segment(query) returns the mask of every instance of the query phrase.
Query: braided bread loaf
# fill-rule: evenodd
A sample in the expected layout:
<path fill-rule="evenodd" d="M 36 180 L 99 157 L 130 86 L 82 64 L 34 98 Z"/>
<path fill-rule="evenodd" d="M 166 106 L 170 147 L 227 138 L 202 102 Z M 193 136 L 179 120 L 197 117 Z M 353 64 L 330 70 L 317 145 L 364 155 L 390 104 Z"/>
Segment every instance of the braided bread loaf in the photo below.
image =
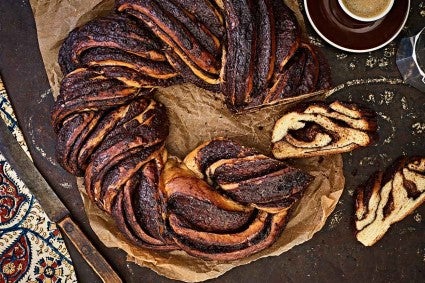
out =
<path fill-rule="evenodd" d="M 281 233 L 286 223 L 290 209 L 300 197 L 312 179 L 310 175 L 227 139 L 216 139 L 202 145 L 189 154 L 182 163 L 168 157 L 164 144 L 168 135 L 169 125 L 165 107 L 152 98 L 156 87 L 171 85 L 185 81 L 215 92 L 221 91 L 230 110 L 238 111 L 294 96 L 330 86 L 329 69 L 317 50 L 301 40 L 300 30 L 293 12 L 279 0 L 239 1 L 228 0 L 215 2 L 207 0 L 196 1 L 116 0 L 116 11 L 105 17 L 96 19 L 71 32 L 59 51 L 59 62 L 64 75 L 59 95 L 52 111 L 52 123 L 58 136 L 57 159 L 65 169 L 75 175 L 84 177 L 87 194 L 96 205 L 114 218 L 118 227 L 134 243 L 147 248 L 159 250 L 183 249 L 190 254 L 208 259 L 233 260 L 255 253 L 271 245 Z"/>

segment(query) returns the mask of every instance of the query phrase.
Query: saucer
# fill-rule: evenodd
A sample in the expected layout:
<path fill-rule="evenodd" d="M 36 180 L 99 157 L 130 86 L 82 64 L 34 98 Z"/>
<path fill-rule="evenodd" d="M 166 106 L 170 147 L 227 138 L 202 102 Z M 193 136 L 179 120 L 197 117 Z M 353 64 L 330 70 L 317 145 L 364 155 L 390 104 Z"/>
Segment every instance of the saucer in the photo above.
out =
<path fill-rule="evenodd" d="M 370 22 L 362 22 L 349 17 L 338 4 L 338 0 L 304 0 L 304 5 L 307 16 L 311 24 L 317 33 L 326 41 L 330 44 L 342 50 L 346 51 L 359 53 L 372 51 L 381 48 L 393 40 L 400 32 L 405 24 L 408 17 L 410 5 L 410 0 L 404 1 L 395 1 L 393 6 L 389 13 L 384 17 L 376 21 Z"/>

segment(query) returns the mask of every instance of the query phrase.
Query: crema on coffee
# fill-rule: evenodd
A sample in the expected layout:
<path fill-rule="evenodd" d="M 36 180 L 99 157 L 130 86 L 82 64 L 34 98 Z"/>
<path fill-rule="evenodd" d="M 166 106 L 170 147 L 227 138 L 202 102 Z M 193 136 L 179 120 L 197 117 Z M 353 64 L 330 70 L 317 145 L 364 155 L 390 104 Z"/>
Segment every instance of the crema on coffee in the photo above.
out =
<path fill-rule="evenodd" d="M 353 14 L 359 17 L 368 18 L 373 18 L 380 15 L 381 14 L 386 10 L 391 3 L 391 1 L 389 0 L 342 0 L 343 3 L 348 10 Z"/>

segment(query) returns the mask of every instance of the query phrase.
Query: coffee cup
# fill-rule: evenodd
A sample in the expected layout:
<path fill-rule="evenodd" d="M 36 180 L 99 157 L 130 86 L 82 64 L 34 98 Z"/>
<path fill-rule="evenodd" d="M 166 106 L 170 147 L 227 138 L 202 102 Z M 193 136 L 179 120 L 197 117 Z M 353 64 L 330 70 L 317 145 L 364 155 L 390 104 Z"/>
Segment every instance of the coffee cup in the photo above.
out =
<path fill-rule="evenodd" d="M 368 22 L 375 21 L 385 16 L 391 9 L 394 3 L 394 0 L 372 0 L 374 1 L 368 0 L 338 0 L 340 6 L 345 13 L 354 19 L 359 21 Z"/>

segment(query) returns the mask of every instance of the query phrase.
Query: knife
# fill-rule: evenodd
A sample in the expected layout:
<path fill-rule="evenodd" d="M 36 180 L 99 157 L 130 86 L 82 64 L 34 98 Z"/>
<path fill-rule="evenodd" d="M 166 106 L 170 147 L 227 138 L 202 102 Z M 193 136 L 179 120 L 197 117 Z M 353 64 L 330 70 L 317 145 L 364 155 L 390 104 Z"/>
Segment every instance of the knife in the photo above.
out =
<path fill-rule="evenodd" d="M 2 119 L 0 119 L 0 150 L 19 177 L 26 185 L 39 202 L 49 218 L 56 223 L 62 232 L 72 243 L 86 261 L 103 282 L 123 282 L 110 265 L 96 249 L 72 219 L 69 211 L 56 194 L 23 150 Z"/>

